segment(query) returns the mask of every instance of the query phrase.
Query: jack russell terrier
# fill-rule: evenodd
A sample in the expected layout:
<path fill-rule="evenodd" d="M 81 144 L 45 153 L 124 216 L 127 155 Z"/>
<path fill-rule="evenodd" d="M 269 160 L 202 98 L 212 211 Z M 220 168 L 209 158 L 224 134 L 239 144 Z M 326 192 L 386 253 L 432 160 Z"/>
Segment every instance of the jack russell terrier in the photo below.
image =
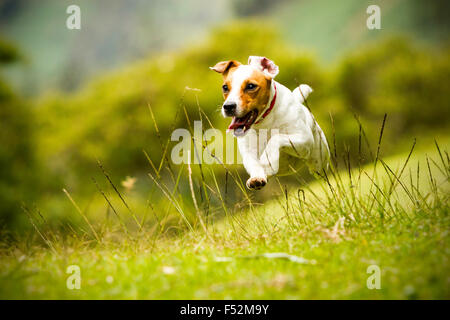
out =
<path fill-rule="evenodd" d="M 225 101 L 222 107 L 222 113 L 224 117 L 233 117 L 228 129 L 232 130 L 238 142 L 238 147 L 242 157 L 244 166 L 250 177 L 245 184 L 250 189 L 260 189 L 266 185 L 268 177 L 275 175 L 279 172 L 280 150 L 290 155 L 303 160 L 308 166 L 310 171 L 319 173 L 328 168 L 329 150 L 325 135 L 309 110 L 303 104 L 305 100 L 312 90 L 308 85 L 302 84 L 293 91 L 272 79 L 279 73 L 279 67 L 266 57 L 250 56 L 246 66 L 234 60 L 220 62 L 210 69 L 222 74 L 224 80 L 222 88 Z"/>

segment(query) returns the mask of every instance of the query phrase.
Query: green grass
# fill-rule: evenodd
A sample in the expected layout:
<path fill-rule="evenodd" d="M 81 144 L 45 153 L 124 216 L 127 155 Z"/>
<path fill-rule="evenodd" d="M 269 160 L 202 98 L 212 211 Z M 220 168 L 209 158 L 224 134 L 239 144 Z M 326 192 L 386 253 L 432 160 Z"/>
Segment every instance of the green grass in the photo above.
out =
<path fill-rule="evenodd" d="M 90 230 L 90 223 L 78 226 L 86 232 L 63 233 L 55 231 L 39 222 L 41 218 L 30 214 L 38 232 L 13 237 L 5 232 L 0 243 L 0 298 L 75 299 L 358 299 L 450 299 L 449 231 L 448 200 L 450 165 L 446 150 L 434 148 L 422 151 L 383 160 L 378 158 L 375 172 L 373 163 L 367 166 L 349 171 L 341 164 L 339 168 L 328 172 L 328 177 L 309 184 L 298 182 L 302 191 L 292 190 L 262 205 L 254 202 L 249 198 L 247 207 L 232 214 L 230 209 L 222 219 L 206 221 L 206 232 L 197 219 L 187 217 L 194 229 L 190 231 L 182 217 L 169 227 L 154 225 L 144 226 L 142 232 L 134 231 L 128 237 L 120 225 L 92 224 L 98 236 L 98 242 Z M 66 270 L 69 265 L 78 265 L 81 270 L 81 290 L 70 290 L 65 286 L 68 275 Z M 368 290 L 366 283 L 369 276 L 366 269 L 371 265 L 379 265 L 381 272 L 381 289 Z M 285 259 L 264 257 L 268 253 L 286 253 L 306 259 L 303 264 Z"/>

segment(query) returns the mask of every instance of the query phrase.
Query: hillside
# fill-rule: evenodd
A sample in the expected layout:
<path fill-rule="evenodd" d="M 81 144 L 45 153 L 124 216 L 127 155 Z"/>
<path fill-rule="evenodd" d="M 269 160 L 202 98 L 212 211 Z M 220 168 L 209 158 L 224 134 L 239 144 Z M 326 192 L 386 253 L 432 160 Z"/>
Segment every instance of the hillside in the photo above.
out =
<path fill-rule="evenodd" d="M 224 219 L 207 225 L 207 232 L 198 225 L 193 231 L 188 231 L 181 225 L 172 232 L 149 228 L 136 237 L 129 237 L 120 230 L 105 222 L 95 226 L 100 238 L 97 244 L 93 236 L 76 232 L 64 240 L 44 225 L 37 226 L 48 245 L 23 240 L 11 241 L 7 247 L 2 236 L 0 298 L 37 298 L 214 299 L 376 299 L 449 299 L 450 295 L 447 279 L 449 266 L 449 218 L 448 213 L 449 167 L 447 150 L 423 149 L 408 160 L 407 154 L 379 161 L 375 176 L 372 165 L 351 170 L 352 184 L 346 170 L 341 171 L 337 180 L 321 181 L 301 186 L 302 192 L 283 195 L 264 205 L 253 204 L 249 210 L 233 212 Z M 66 268 L 70 265 L 80 266 L 82 279 L 80 290 L 67 290 L 66 285 Z M 368 289 L 366 284 L 377 285 L 368 279 L 373 273 L 369 267 L 380 269 L 380 289 Z"/>

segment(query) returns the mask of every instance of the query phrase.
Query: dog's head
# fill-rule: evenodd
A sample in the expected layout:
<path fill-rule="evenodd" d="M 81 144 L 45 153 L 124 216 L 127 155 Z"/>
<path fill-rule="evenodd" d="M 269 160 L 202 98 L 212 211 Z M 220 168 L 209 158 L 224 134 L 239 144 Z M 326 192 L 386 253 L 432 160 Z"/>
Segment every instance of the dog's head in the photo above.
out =
<path fill-rule="evenodd" d="M 219 62 L 211 69 L 223 75 L 223 82 L 222 89 L 225 101 L 222 107 L 222 113 L 224 117 L 232 117 L 232 121 L 228 129 L 234 131 L 234 136 L 240 136 L 244 135 L 257 119 L 258 115 L 262 113 L 268 102 L 270 97 L 271 83 L 272 79 L 278 74 L 278 67 L 270 60 L 264 57 L 250 56 L 246 66 L 237 61 L 233 60 Z"/>

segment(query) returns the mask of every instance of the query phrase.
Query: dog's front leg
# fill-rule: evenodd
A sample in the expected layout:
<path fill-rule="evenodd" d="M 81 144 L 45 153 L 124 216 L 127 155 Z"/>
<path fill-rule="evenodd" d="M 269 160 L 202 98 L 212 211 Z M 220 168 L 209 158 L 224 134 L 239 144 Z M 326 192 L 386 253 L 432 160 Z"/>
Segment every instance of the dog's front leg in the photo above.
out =
<path fill-rule="evenodd" d="M 258 157 L 258 150 L 257 143 L 255 143 L 257 137 L 254 132 L 249 132 L 245 137 L 238 139 L 238 145 L 242 158 L 244 167 L 250 176 L 245 185 L 250 189 L 259 189 L 265 186 L 267 182 L 267 177 L 265 171 L 263 167 L 260 163 Z"/>
<path fill-rule="evenodd" d="M 272 136 L 267 145 L 260 158 L 260 163 L 263 167 L 266 176 L 271 176 L 276 174 L 279 169 L 279 165 L 280 149 L 284 147 L 293 148 L 295 153 L 298 157 L 303 159 L 307 159 L 311 153 L 313 145 L 313 139 L 312 135 L 305 132 L 300 134 L 293 134 L 289 135 L 285 134 L 279 134 Z"/>

